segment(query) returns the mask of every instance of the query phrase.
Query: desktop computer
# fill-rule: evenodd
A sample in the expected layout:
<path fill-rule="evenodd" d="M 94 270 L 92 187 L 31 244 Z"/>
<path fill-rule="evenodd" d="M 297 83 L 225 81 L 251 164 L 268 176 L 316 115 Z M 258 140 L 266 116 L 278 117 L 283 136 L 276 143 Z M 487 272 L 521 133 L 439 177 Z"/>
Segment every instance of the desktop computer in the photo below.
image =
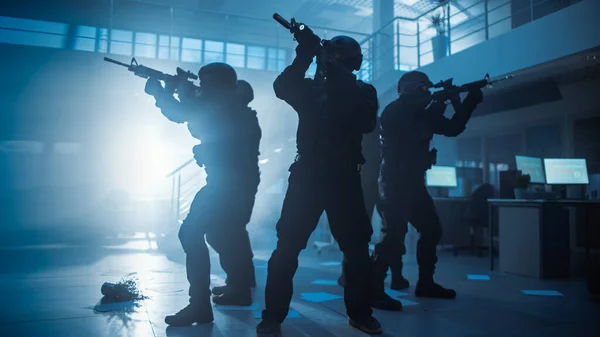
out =
<path fill-rule="evenodd" d="M 561 159 L 545 158 L 544 163 L 547 183 L 551 185 L 587 185 L 589 182 L 586 161 L 585 159 Z"/>
<path fill-rule="evenodd" d="M 515 156 L 516 167 L 522 174 L 526 174 L 530 175 L 531 179 L 530 184 L 545 184 L 546 180 L 543 163 L 541 158 L 522 156 Z"/>
<path fill-rule="evenodd" d="M 547 183 L 556 187 L 552 188 L 558 191 L 563 199 L 583 199 L 585 194 L 584 190 L 585 186 L 589 184 L 589 178 L 587 170 L 586 159 L 573 159 L 545 158 L 544 161 L 545 172 Z"/>
<path fill-rule="evenodd" d="M 428 170 L 426 172 L 426 183 L 428 187 L 441 187 L 452 188 L 457 187 L 457 180 L 456 167 L 446 166 L 433 166 Z"/>
<path fill-rule="evenodd" d="M 534 199 L 549 200 L 558 199 L 558 194 L 545 191 L 546 177 L 542 158 L 515 155 L 515 159 L 517 170 L 521 172 L 521 174 L 527 174 L 531 177 L 529 190 L 524 193 L 524 199 Z"/>
<path fill-rule="evenodd" d="M 432 193 L 434 197 L 448 197 L 448 188 L 454 188 L 458 186 L 456 167 L 446 166 L 433 166 L 428 170 L 426 172 L 426 186 L 432 188 L 433 188 Z"/>

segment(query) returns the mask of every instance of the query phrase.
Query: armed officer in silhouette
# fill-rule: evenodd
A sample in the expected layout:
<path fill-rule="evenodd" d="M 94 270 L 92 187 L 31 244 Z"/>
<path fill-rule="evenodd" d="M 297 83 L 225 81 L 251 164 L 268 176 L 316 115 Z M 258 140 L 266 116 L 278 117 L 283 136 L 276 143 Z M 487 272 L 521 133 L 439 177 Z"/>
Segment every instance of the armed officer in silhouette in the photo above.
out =
<path fill-rule="evenodd" d="M 462 133 L 474 110 L 482 101 L 483 95 L 480 89 L 472 90 L 462 102 L 457 92 L 451 99 L 455 114 L 449 119 L 444 116 L 446 103 L 433 100 L 429 89 L 433 85 L 426 74 L 416 71 L 403 74 L 398 83 L 399 97 L 385 108 L 381 116 L 381 126 L 380 131 L 382 154 L 381 170 L 379 180 L 384 234 L 381 241 L 376 245 L 374 255 L 374 297 L 384 293 L 384 280 L 389 266 L 398 265 L 405 253 L 404 241 L 409 221 L 421 235 L 417 245 L 417 260 L 419 267 L 419 278 L 415 291 L 417 297 L 456 298 L 455 290 L 447 289 L 434 282 L 433 276 L 437 259 L 436 248 L 442 237 L 442 228 L 432 199 L 425 186 L 425 173 L 436 161 L 437 149 L 430 150 L 430 143 L 434 134 L 455 137 Z"/>
<path fill-rule="evenodd" d="M 182 326 L 213 322 L 210 282 L 210 262 L 207 241 L 219 254 L 221 266 L 227 275 L 227 286 L 213 289 L 215 304 L 247 306 L 252 304 L 251 287 L 255 286 L 253 255 L 246 226 L 250 219 L 260 178 L 258 161 L 261 132 L 256 113 L 247 105 L 253 98 L 251 87 L 246 83 L 238 87 L 237 74 L 232 67 L 224 63 L 210 63 L 199 70 L 200 87 L 195 87 L 187 82 L 177 88 L 178 100 L 156 80 L 150 78 L 146 85 L 146 92 L 154 96 L 157 105 L 168 119 L 177 123 L 186 123 L 191 135 L 202 142 L 193 149 L 194 156 L 198 165 L 205 168 L 207 175 L 207 184 L 196 195 L 191 205 L 189 213 L 183 222 L 179 231 L 179 238 L 186 255 L 186 268 L 189 287 L 190 304 L 181 311 L 164 319 L 167 324 L 173 326 Z"/>
<path fill-rule="evenodd" d="M 379 132 L 380 126 L 380 120 L 378 117 L 376 130 L 364 136 L 362 146 L 366 162 L 362 167 L 361 173 L 362 185 L 367 213 L 371 218 L 376 211 L 381 218 L 379 208 L 380 199 L 378 187 L 378 183 L 381 161 L 381 153 Z M 402 276 L 402 260 L 394 262 L 390 267 L 392 276 L 391 289 L 398 290 L 402 290 L 409 287 L 409 282 Z M 395 308 L 401 308 L 401 303 L 392 299 L 385 295 L 383 299 L 378 299 L 379 306 L 376 302 L 374 306 L 375 307 L 391 310 Z M 345 284 L 345 276 L 342 269 L 342 273 L 338 279 L 338 284 L 343 287 Z"/>
<path fill-rule="evenodd" d="M 299 117 L 297 136 L 297 158 L 290 168 L 289 184 L 284 201 L 281 216 L 276 226 L 278 239 L 277 246 L 268 263 L 268 273 L 265 293 L 266 307 L 262 314 L 262 321 L 257 327 L 257 336 L 279 336 L 281 324 L 287 316 L 293 292 L 293 278 L 298 266 L 298 256 L 306 246 L 311 234 L 315 229 L 323 212 L 327 213 L 332 234 L 339 244 L 346 259 L 346 286 L 344 290 L 344 298 L 350 325 L 365 332 L 375 334 L 382 332 L 380 323 L 373 317 L 369 300 L 371 264 L 368 245 L 372 234 L 372 227 L 364 205 L 360 173 L 360 167 L 365 161 L 361 149 L 362 135 L 374 131 L 378 107 L 377 94 L 374 87 L 356 79 L 351 71 L 360 69 L 362 58 L 360 45 L 351 37 L 337 36 L 330 41 L 335 62 L 326 64 L 325 78 L 311 79 L 305 78 L 305 74 L 316 55 L 322 51 L 320 40 L 306 25 L 303 30 L 296 32 L 295 37 L 298 42 L 295 60 L 278 77 L 274 83 L 275 94 L 295 109 Z"/>

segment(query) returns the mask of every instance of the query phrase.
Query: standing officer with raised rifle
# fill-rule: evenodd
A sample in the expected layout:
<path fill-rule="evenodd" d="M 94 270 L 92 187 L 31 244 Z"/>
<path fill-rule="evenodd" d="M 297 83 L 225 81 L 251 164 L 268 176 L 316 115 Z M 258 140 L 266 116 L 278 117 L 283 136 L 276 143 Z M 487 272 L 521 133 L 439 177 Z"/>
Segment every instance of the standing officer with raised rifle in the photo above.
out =
<path fill-rule="evenodd" d="M 258 160 L 261 131 L 255 111 L 246 105 L 253 99 L 250 86 L 245 84 L 240 92 L 237 87 L 237 74 L 232 67 L 224 63 L 210 63 L 199 70 L 200 89 L 187 82 L 178 87 L 179 101 L 155 79 L 150 78 L 146 85 L 146 92 L 154 96 L 163 114 L 170 120 L 177 123 L 186 123 L 192 136 L 202 141 L 192 149 L 198 166 L 204 166 L 207 174 L 207 185 L 197 193 L 191 205 L 189 214 L 183 222 L 179 232 L 179 238 L 186 255 L 186 270 L 189 283 L 190 304 L 181 311 L 164 319 L 169 326 L 180 326 L 212 322 L 213 314 L 210 299 L 210 262 L 207 242 L 219 253 L 221 266 L 227 275 L 227 286 L 214 288 L 213 302 L 220 305 L 234 305 L 247 306 L 252 304 L 251 287 L 255 286 L 253 256 L 246 226 L 250 219 L 260 178 Z"/>
<path fill-rule="evenodd" d="M 364 136 L 362 146 L 366 162 L 362 167 L 361 174 L 362 186 L 367 213 L 371 218 L 376 211 L 383 220 L 379 207 L 380 199 L 378 187 L 378 182 L 381 160 L 381 151 L 379 135 L 380 123 L 380 119 L 378 118 L 376 130 Z M 394 290 L 403 290 L 409 288 L 409 282 L 402 276 L 402 260 L 398 261 L 391 261 L 394 263 L 390 268 L 392 278 L 390 288 Z M 385 295 L 383 299 L 374 304 L 374 307 L 378 308 L 384 304 L 384 309 L 393 310 L 392 305 L 398 310 L 402 308 L 401 303 L 392 299 Z M 345 276 L 342 267 L 342 272 L 338 280 L 338 284 L 343 287 L 345 286 Z M 347 263 L 344 259 L 343 263 Z"/>
<path fill-rule="evenodd" d="M 299 120 L 297 135 L 297 158 L 290 168 L 289 183 L 282 209 L 281 217 L 276 226 L 278 238 L 277 246 L 268 263 L 268 273 L 265 294 L 266 307 L 262 314 L 262 321 L 257 327 L 257 336 L 279 336 L 281 324 L 287 316 L 293 293 L 293 278 L 298 267 L 298 256 L 306 245 L 323 212 L 327 213 L 332 233 L 348 261 L 346 273 L 347 277 L 344 298 L 350 325 L 370 334 L 382 334 L 381 325 L 372 315 L 369 299 L 371 262 L 369 256 L 369 243 L 372 232 L 370 220 L 366 212 L 361 189 L 360 166 L 365 162 L 361 152 L 362 135 L 374 131 L 378 106 L 377 95 L 375 87 L 357 80 L 352 71 L 361 69 L 362 57 L 360 45 L 350 37 L 338 36 L 329 41 L 323 41 L 304 25 L 296 23 L 292 18 L 291 24 L 275 13 L 274 18 L 293 33 L 298 43 L 295 60 L 278 76 L 273 85 L 276 96 L 291 105 L 298 112 Z M 314 80 L 305 78 L 305 74 L 316 55 L 318 64 L 317 73 Z"/>
<path fill-rule="evenodd" d="M 382 158 L 379 189 L 382 201 L 381 208 L 383 218 L 384 234 L 380 243 L 376 245 L 374 255 L 374 272 L 375 296 L 384 292 L 384 280 L 389 266 L 401 263 L 405 250 L 404 242 L 409 221 L 421 235 L 417 245 L 417 260 L 419 267 L 419 278 L 415 291 L 416 297 L 455 298 L 455 290 L 447 289 L 434 282 L 433 277 L 437 259 L 436 248 L 442 237 L 442 228 L 433 201 L 426 188 L 424 179 L 425 173 L 436 161 L 437 149 L 430 150 L 430 142 L 434 134 L 455 137 L 462 133 L 476 106 L 482 102 L 483 96 L 480 87 L 474 86 L 467 88 L 469 93 L 463 102 L 460 101 L 459 90 L 449 82 L 444 82 L 434 87 L 445 86 L 445 91 L 431 94 L 430 89 L 434 86 L 425 73 L 414 71 L 403 74 L 398 83 L 399 98 L 387 106 L 382 113 L 380 134 L 382 150 Z M 451 119 L 444 117 L 446 99 L 451 101 L 455 112 Z"/>

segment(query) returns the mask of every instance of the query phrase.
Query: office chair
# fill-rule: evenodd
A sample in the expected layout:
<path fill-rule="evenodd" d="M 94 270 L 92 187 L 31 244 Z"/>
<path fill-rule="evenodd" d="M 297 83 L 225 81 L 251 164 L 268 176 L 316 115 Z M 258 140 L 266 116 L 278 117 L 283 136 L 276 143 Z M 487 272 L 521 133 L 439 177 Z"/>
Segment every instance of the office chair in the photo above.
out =
<path fill-rule="evenodd" d="M 459 251 L 464 250 L 468 250 L 480 257 L 483 256 L 483 251 L 490 249 L 485 245 L 478 244 L 478 241 L 484 241 L 482 240 L 476 240 L 484 235 L 476 235 L 482 233 L 483 229 L 488 228 L 489 214 L 488 204 L 487 200 L 493 198 L 496 194 L 496 189 L 491 184 L 483 184 L 474 191 L 472 192 L 468 206 L 464 216 L 461 217 L 461 221 L 469 226 L 470 232 L 470 246 L 457 246 L 453 248 L 453 252 L 454 256 L 457 256 Z M 493 233 L 489 233 L 489 235 L 493 235 Z"/>

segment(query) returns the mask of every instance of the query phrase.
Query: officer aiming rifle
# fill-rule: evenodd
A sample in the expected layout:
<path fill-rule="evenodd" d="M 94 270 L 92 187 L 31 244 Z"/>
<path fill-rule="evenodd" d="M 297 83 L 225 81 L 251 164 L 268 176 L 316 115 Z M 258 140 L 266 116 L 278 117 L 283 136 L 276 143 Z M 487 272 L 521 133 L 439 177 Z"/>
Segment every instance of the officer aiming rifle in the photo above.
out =
<path fill-rule="evenodd" d="M 294 39 L 300 44 L 310 42 L 310 40 L 317 39 L 320 41 L 320 46 L 316 58 L 317 68 L 315 76 L 315 80 L 319 81 L 323 81 L 327 74 L 328 70 L 335 66 L 337 72 L 348 76 L 356 77 L 337 61 L 346 53 L 340 46 L 331 40 L 327 40 L 319 38 L 307 25 L 297 22 L 294 17 L 289 22 L 279 14 L 275 13 L 272 18 L 287 29 L 294 35 Z M 360 62 L 357 62 L 357 66 L 351 70 L 358 71 L 362 62 L 362 55 L 356 55 L 357 58 L 360 57 Z"/>

